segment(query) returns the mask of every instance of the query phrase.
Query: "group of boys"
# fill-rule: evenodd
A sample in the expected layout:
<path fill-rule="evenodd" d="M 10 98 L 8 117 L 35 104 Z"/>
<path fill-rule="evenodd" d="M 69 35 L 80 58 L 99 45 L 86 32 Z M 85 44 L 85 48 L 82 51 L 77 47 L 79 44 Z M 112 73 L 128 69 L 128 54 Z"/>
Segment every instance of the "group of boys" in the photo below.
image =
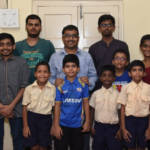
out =
<path fill-rule="evenodd" d="M 37 63 L 33 74 L 36 80 L 28 86 L 30 73 L 28 66 L 31 67 L 36 64 L 27 63 L 22 57 L 12 55 L 15 48 L 15 41 L 12 35 L 5 33 L 0 33 L 0 72 L 0 112 L 1 116 L 0 121 L 0 149 L 3 149 L 4 123 L 4 118 L 8 118 L 10 124 L 12 137 L 13 137 L 13 145 L 15 150 L 21 150 L 24 146 L 28 146 L 33 150 L 47 150 L 47 148 L 51 142 L 51 135 L 55 137 L 55 150 L 67 150 L 69 145 L 70 150 L 83 150 L 83 133 L 91 131 L 93 138 L 93 150 L 122 150 L 124 146 L 129 150 L 144 150 L 147 146 L 147 142 L 150 138 L 150 122 L 149 118 L 150 94 L 150 85 L 144 82 L 143 79 L 145 76 L 145 66 L 143 62 L 139 60 L 132 61 L 129 65 L 129 54 L 128 50 L 122 49 L 117 49 L 113 52 L 111 62 L 113 65 L 104 64 L 97 72 L 99 81 L 100 81 L 102 86 L 97 90 L 90 97 L 89 92 L 89 85 L 93 85 L 87 77 L 81 78 L 80 74 L 83 68 L 81 61 L 82 52 L 69 52 L 70 47 L 74 50 L 77 48 L 78 38 L 78 32 L 74 26 L 69 26 L 69 30 L 65 29 L 63 33 L 64 43 L 68 42 L 69 47 L 65 46 L 66 51 L 62 53 L 55 53 L 50 60 L 50 65 L 44 61 L 40 61 Z M 52 73 L 54 76 L 54 67 L 60 73 L 57 82 L 55 81 L 56 87 L 48 81 Z M 101 28 L 108 26 L 110 28 L 114 26 L 109 23 L 102 24 L 103 20 L 100 24 Z M 58 63 L 61 59 L 62 64 L 58 64 L 58 68 L 53 64 L 56 60 L 56 56 L 59 58 Z M 141 47 L 146 45 L 147 39 L 142 40 Z M 103 31 L 104 37 L 110 32 L 108 31 Z M 69 39 L 76 39 L 76 44 L 72 41 L 66 41 Z M 24 53 L 23 56 L 29 58 L 29 53 Z M 52 111 L 54 105 L 54 111 L 53 122 L 52 119 Z M 86 60 L 90 60 L 90 58 L 87 54 Z M 29 26 L 33 26 L 33 24 L 29 22 Z M 120 110 L 120 115 L 118 115 L 118 110 Z M 150 47 L 150 43 L 148 43 L 148 48 Z M 35 26 L 39 26 L 35 22 Z M 35 32 L 31 30 L 30 33 Z"/>

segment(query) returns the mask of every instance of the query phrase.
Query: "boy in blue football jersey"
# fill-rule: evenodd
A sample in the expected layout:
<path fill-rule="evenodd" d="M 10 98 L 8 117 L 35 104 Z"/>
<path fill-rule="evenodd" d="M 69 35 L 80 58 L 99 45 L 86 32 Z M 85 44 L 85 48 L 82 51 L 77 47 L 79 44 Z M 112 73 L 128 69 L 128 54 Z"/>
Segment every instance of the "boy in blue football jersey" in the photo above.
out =
<path fill-rule="evenodd" d="M 55 146 L 56 144 L 56 150 L 67 150 L 69 146 L 71 150 L 82 150 L 83 146 L 82 132 L 86 132 L 89 131 L 90 127 L 89 110 L 89 104 L 88 100 L 89 94 L 88 85 L 84 83 L 78 78 L 77 79 L 77 74 L 79 71 L 79 60 L 77 56 L 73 54 L 69 54 L 64 57 L 63 62 L 63 70 L 66 76 L 62 85 L 57 88 L 56 89 L 56 98 L 54 114 L 54 119 L 52 129 L 50 133 L 56 137 Z M 82 124 L 83 121 L 81 115 L 82 117 L 82 107 L 85 113 L 85 121 L 83 125 Z"/>

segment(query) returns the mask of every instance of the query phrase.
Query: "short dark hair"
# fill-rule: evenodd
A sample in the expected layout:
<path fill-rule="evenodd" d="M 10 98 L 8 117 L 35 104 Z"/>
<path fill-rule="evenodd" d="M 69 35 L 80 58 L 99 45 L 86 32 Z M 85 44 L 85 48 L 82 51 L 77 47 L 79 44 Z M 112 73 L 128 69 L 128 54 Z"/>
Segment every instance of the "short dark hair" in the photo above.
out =
<path fill-rule="evenodd" d="M 115 69 L 114 65 L 104 65 L 102 68 L 100 73 L 99 76 L 101 76 L 103 72 L 108 71 L 112 72 L 112 73 L 115 78 Z"/>
<path fill-rule="evenodd" d="M 102 22 L 107 20 L 111 20 L 111 21 L 114 27 L 115 25 L 115 19 L 112 15 L 108 14 L 103 14 L 105 15 L 100 16 L 98 22 L 98 26 L 100 26 Z"/>
<path fill-rule="evenodd" d="M 78 36 L 79 35 L 79 31 L 77 26 L 73 25 L 68 25 L 64 27 L 62 31 L 62 35 L 64 35 L 65 31 L 68 30 L 72 31 L 73 30 L 77 31 Z"/>
<path fill-rule="evenodd" d="M 50 72 L 50 68 L 49 64 L 45 61 L 42 61 L 38 63 L 37 64 L 35 68 L 35 72 L 36 72 L 39 66 L 43 65 L 47 67 L 48 71 L 49 72 Z"/>
<path fill-rule="evenodd" d="M 26 24 L 28 24 L 28 20 L 31 19 L 35 19 L 39 20 L 39 21 L 41 25 L 41 21 L 42 22 L 40 17 L 39 16 L 35 14 L 30 14 L 32 15 L 27 16 L 26 20 Z"/>
<path fill-rule="evenodd" d="M 7 33 L 0 33 L 0 41 L 5 39 L 9 39 L 11 42 L 13 46 L 15 44 L 15 40 L 13 36 L 11 34 Z"/>
<path fill-rule="evenodd" d="M 140 41 L 140 46 L 142 46 L 146 40 L 150 40 L 150 34 L 147 34 L 143 36 Z"/>
<path fill-rule="evenodd" d="M 76 64 L 78 68 L 79 66 L 79 60 L 77 56 L 73 54 L 68 54 L 67 56 L 66 54 L 63 60 L 63 68 L 64 68 L 66 63 L 71 62 Z"/>
<path fill-rule="evenodd" d="M 145 67 L 144 63 L 140 60 L 135 60 L 133 61 L 129 64 L 128 71 L 131 72 L 132 68 L 136 66 L 140 66 L 143 70 L 145 73 Z"/>
<path fill-rule="evenodd" d="M 129 59 L 129 53 L 124 49 L 117 49 L 113 54 L 112 60 L 113 58 L 114 60 L 114 58 L 117 53 L 121 53 L 125 54 L 125 55 L 127 59 L 127 61 L 131 61 Z"/>

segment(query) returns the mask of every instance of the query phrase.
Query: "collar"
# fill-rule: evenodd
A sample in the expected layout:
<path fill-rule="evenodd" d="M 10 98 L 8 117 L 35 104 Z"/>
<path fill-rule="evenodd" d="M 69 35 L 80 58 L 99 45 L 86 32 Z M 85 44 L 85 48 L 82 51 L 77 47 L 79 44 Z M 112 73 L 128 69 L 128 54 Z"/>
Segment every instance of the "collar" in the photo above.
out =
<path fill-rule="evenodd" d="M 141 81 L 137 84 L 136 82 L 132 81 L 131 80 L 131 85 L 133 88 L 134 89 L 138 87 L 141 89 L 142 89 L 143 85 L 143 81 Z"/>
<path fill-rule="evenodd" d="M 101 89 L 102 93 L 110 92 L 109 93 L 111 94 L 113 91 L 112 85 L 111 87 L 107 89 L 106 89 L 103 85 Z"/>
<path fill-rule="evenodd" d="M 104 45 L 107 46 L 107 43 L 103 40 L 99 41 Z M 109 46 L 116 41 L 115 40 L 113 37 L 113 39 L 110 43 Z"/>
<path fill-rule="evenodd" d="M 48 81 L 45 85 L 45 87 L 47 87 L 51 88 L 53 85 Z M 37 85 L 37 80 L 33 82 L 35 83 L 32 84 L 32 87 L 39 87 L 38 83 Z"/>
<path fill-rule="evenodd" d="M 16 58 L 13 54 L 8 60 L 14 60 Z M 0 56 L 0 60 L 3 60 L 2 56 Z"/>
<path fill-rule="evenodd" d="M 68 80 L 67 80 L 66 76 L 64 80 L 67 84 L 73 84 L 77 85 L 78 83 L 78 78 L 76 77 L 73 82 L 71 82 Z"/>
<path fill-rule="evenodd" d="M 67 55 L 68 53 L 67 54 L 64 48 L 63 48 L 61 52 L 63 54 Z M 81 53 L 81 49 L 78 48 L 76 54 L 80 54 Z"/>

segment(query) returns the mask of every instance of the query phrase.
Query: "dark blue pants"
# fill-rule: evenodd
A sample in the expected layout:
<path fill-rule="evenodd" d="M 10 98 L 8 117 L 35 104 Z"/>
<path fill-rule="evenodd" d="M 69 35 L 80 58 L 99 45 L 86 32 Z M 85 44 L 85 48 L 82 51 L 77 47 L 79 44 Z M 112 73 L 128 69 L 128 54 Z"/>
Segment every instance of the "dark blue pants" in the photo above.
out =
<path fill-rule="evenodd" d="M 88 132 L 84 133 L 83 134 L 83 150 L 90 150 L 90 133 Z"/>
<path fill-rule="evenodd" d="M 126 127 L 126 128 L 130 133 L 133 136 L 130 138 L 130 142 L 126 142 L 126 141 L 124 142 L 127 147 L 130 148 L 134 148 L 138 147 L 143 148 L 147 147 L 147 142 L 145 136 L 145 132 L 148 127 L 148 119 L 150 118 L 146 117 L 141 117 L 127 116 L 129 117 L 125 117 Z"/>
<path fill-rule="evenodd" d="M 10 125 L 11 132 L 13 143 L 13 149 L 16 150 L 23 150 L 23 138 L 22 131 L 23 133 L 22 128 L 23 128 L 22 125 L 22 118 L 12 118 L 8 120 Z M 0 120 L 0 150 L 3 150 L 3 145 L 4 129 L 4 118 L 3 118 L 1 119 Z"/>
<path fill-rule="evenodd" d="M 103 123 L 101 123 L 95 122 L 95 132 L 93 144 L 93 150 L 122 150 L 122 149 L 120 141 L 118 141 L 115 137 L 117 132 L 119 128 L 119 125 L 101 124 Z"/>
<path fill-rule="evenodd" d="M 147 145 L 148 149 L 149 150 L 150 150 L 150 141 L 149 139 L 147 143 L 148 147 Z"/>
<path fill-rule="evenodd" d="M 77 128 L 72 128 L 61 126 L 61 127 L 63 131 L 63 135 L 61 139 L 62 140 L 55 139 L 55 150 L 68 150 L 68 147 L 70 147 L 70 150 L 83 150 L 83 135 L 81 131 L 82 130 L 81 127 Z"/>

